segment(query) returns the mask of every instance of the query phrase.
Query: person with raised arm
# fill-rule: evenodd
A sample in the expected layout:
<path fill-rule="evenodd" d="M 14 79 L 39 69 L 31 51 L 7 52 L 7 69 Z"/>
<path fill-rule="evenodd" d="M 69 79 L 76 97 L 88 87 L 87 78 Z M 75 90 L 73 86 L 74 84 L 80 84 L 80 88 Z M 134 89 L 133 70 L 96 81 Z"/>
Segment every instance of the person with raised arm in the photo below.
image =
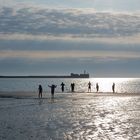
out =
<path fill-rule="evenodd" d="M 53 84 L 51 86 L 49 85 L 47 86 L 51 88 L 51 97 L 54 98 L 54 96 L 55 88 L 58 86 Z"/>
<path fill-rule="evenodd" d="M 62 81 L 61 85 L 61 89 L 63 93 L 64 91 L 64 89 L 65 85 Z"/>

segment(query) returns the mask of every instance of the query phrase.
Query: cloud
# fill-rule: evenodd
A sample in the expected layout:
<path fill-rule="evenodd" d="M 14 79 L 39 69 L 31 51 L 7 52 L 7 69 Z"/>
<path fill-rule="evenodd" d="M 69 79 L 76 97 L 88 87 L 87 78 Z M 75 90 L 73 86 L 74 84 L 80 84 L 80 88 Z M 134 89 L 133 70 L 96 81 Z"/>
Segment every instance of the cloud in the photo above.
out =
<path fill-rule="evenodd" d="M 106 10 L 121 11 L 135 11 L 140 9 L 140 7 L 139 0 L 106 0 L 106 2 L 103 1 L 105 0 L 69 0 L 71 1 L 65 0 L 21 0 L 0 0 L 0 6 L 14 6 L 12 7 L 19 6 L 23 6 L 25 7 L 30 5 L 33 6 L 39 6 L 51 8 L 56 8 L 60 7 L 67 8 L 96 8 L 98 10 L 102 11 L 108 9 Z"/>
<path fill-rule="evenodd" d="M 86 36 L 73 35 L 67 34 L 51 35 L 47 34 L 45 35 L 41 35 L 25 34 L 20 34 L 16 33 L 14 34 L 0 34 L 0 40 L 6 40 L 4 41 L 8 40 L 19 41 L 62 41 L 71 42 L 69 41 L 80 42 L 78 41 L 82 42 L 86 43 L 86 42 L 90 43 L 111 44 L 140 44 L 140 34 L 135 35 L 131 36 L 117 37 L 88 37 L 85 35 Z"/>
<path fill-rule="evenodd" d="M 1 8 L 0 13 L 0 40 L 32 40 L 36 39 L 41 40 L 55 40 L 59 39 L 60 40 L 79 39 L 79 40 L 83 39 L 87 39 L 95 41 L 108 42 L 114 43 L 119 42 L 139 43 L 140 25 L 140 15 L 136 13 L 124 13 L 102 12 L 97 12 L 92 9 L 85 9 L 87 10 L 79 9 L 47 9 L 43 7 L 21 7 L 15 8 L 9 7 L 5 7 Z"/>
<path fill-rule="evenodd" d="M 80 59 L 85 58 L 83 59 L 92 58 L 96 58 L 101 60 L 102 58 L 105 62 L 105 58 L 108 61 L 124 59 L 136 59 L 140 58 L 140 52 L 136 52 L 122 51 L 116 51 L 118 52 L 110 51 L 80 51 L 76 50 L 66 51 L 12 51 L 8 50 L 10 51 L 0 51 L 0 59 L 9 58 L 16 58 L 33 59 L 51 59 L 58 59 L 65 58 L 63 59 L 72 58 L 76 58 L 80 60 Z"/>

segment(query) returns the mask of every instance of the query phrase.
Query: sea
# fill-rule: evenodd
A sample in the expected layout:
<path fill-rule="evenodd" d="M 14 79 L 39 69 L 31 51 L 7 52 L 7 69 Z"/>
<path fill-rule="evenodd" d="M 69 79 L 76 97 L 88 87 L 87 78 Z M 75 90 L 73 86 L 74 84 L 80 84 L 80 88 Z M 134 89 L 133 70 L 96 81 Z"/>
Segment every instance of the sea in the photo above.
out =
<path fill-rule="evenodd" d="M 37 92 L 38 90 L 38 85 L 41 84 L 43 88 L 43 91 L 47 93 L 50 92 L 50 88 L 47 86 L 53 84 L 57 85 L 56 92 L 61 92 L 61 83 L 63 82 L 65 85 L 65 92 L 71 92 L 71 86 L 70 88 L 71 83 L 75 83 L 75 92 L 79 93 L 83 93 L 88 91 L 88 83 L 91 82 L 91 92 L 96 92 L 96 83 L 98 83 L 99 87 L 99 92 L 112 92 L 112 84 L 115 83 L 115 92 L 120 93 L 140 93 L 140 78 L 0 78 L 0 92 L 16 92 L 20 91 L 27 92 Z"/>
<path fill-rule="evenodd" d="M 62 79 L 30 78 L 4 78 L 0 80 L 0 91 L 5 91 L 1 93 L 10 94 L 14 93 L 14 96 L 0 96 L 0 140 L 140 140 L 140 94 L 133 94 L 136 93 L 140 93 L 140 78 L 100 78 L 78 79 Z M 55 84 L 57 85 L 55 97 L 51 98 L 50 90 L 48 85 Z M 40 83 L 42 85 L 44 94 L 42 99 L 38 98 L 38 86 Z M 71 93 L 70 86 L 71 83 L 75 83 L 75 93 Z M 87 93 L 88 89 L 88 84 L 90 80 L 92 87 L 92 93 Z M 65 92 L 61 94 L 61 88 L 60 84 L 65 82 Z M 111 94 L 108 92 L 112 92 L 112 84 L 115 83 L 115 91 L 119 94 Z M 33 94 L 33 96 L 29 96 L 23 97 L 26 94 L 30 93 L 35 91 L 37 94 Z M 96 90 L 96 83 L 100 84 L 99 85 L 99 93 L 94 93 Z M 21 97 L 15 95 L 23 93 Z M 18 91 L 24 91 L 27 93 L 21 92 Z M 129 93 L 131 94 L 124 94 Z"/>

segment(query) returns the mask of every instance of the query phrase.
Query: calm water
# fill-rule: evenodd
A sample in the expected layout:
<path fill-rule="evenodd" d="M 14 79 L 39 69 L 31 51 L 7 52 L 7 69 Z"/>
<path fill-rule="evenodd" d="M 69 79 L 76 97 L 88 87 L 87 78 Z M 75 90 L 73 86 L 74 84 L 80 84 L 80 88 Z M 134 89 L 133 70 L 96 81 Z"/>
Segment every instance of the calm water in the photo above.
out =
<path fill-rule="evenodd" d="M 60 94 L 60 93 L 55 95 L 54 99 L 49 98 L 51 96 L 47 96 L 48 98 L 40 99 L 36 98 L 0 98 L 0 113 L 3 115 L 0 115 L 0 140 L 66 140 L 140 140 L 140 95 L 118 96 L 107 95 L 99 96 L 102 94 L 81 93 L 77 93 L 73 94 L 69 93 Z M 133 93 L 140 92 L 139 83 L 140 85 L 140 79 L 104 78 L 97 78 L 93 79 L 0 79 L 0 91 L 37 91 L 38 83 L 43 85 L 44 90 L 49 91 L 47 85 L 53 83 L 58 85 L 57 92 L 60 92 L 60 86 L 59 86 L 62 81 L 66 84 L 66 90 L 68 93 L 70 89 L 69 86 L 71 82 L 76 82 L 76 91 L 81 92 L 87 92 L 87 85 L 90 80 L 92 84 L 92 91 L 95 92 L 95 85 L 98 81 L 100 88 L 100 92 L 111 92 L 111 87 L 113 82 L 117 83 L 116 84 L 116 91 L 125 93 L 126 92 Z"/>
<path fill-rule="evenodd" d="M 64 82 L 66 86 L 65 87 L 65 92 L 70 92 L 70 85 L 73 81 L 75 84 L 75 91 L 78 92 L 87 92 L 87 85 L 89 81 L 92 83 L 92 92 L 96 92 L 96 90 L 95 86 L 98 81 L 99 87 L 99 91 L 102 92 L 112 92 L 112 83 L 115 82 L 116 86 L 115 88 L 116 92 L 121 93 L 140 93 L 140 78 L 98 78 L 80 79 L 55 79 L 37 78 L 29 78 L 25 79 L 23 78 L 19 79 L 13 78 L 12 79 L 8 78 L 5 79 L 1 78 L 0 81 L 0 91 L 29 91 L 36 92 L 38 88 L 38 86 L 40 83 L 43 87 L 44 92 L 49 92 L 50 88 L 49 90 L 48 85 L 52 84 L 56 84 L 57 86 L 56 92 L 61 92 L 61 88 L 60 86 L 61 82 Z"/>

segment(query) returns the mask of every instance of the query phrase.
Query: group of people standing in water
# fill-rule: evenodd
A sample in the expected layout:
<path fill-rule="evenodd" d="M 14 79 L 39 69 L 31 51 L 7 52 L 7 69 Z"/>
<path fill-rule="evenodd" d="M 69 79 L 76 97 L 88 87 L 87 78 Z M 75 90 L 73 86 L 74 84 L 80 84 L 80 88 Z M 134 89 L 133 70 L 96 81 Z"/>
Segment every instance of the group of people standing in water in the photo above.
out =
<path fill-rule="evenodd" d="M 52 85 L 48 85 L 49 88 L 51 88 L 51 97 L 54 98 L 54 96 L 55 88 L 58 86 L 53 84 Z M 41 84 L 40 86 L 39 84 L 38 91 L 39 91 L 38 96 L 40 98 L 42 98 L 43 89 Z M 74 92 L 75 90 L 75 83 L 71 83 L 70 88 L 71 86 L 71 92 Z M 63 82 L 59 85 L 61 86 L 61 91 L 64 92 L 65 88 L 65 84 Z M 88 92 L 91 92 L 91 86 L 92 86 L 90 81 L 89 80 L 88 87 Z M 100 84 L 96 83 L 96 92 L 99 92 L 99 85 Z M 112 88 L 112 92 L 115 93 L 115 83 L 113 83 Z"/>
<path fill-rule="evenodd" d="M 88 87 L 88 92 L 91 92 L 91 82 L 89 80 Z M 115 93 L 115 83 L 113 83 L 112 86 L 112 92 Z M 99 92 L 99 85 L 100 84 L 96 83 L 96 92 Z"/>
<path fill-rule="evenodd" d="M 89 82 L 88 85 L 88 92 L 91 92 L 91 82 Z M 100 91 L 99 90 L 99 86 L 97 82 L 96 84 L 96 92 Z"/>

